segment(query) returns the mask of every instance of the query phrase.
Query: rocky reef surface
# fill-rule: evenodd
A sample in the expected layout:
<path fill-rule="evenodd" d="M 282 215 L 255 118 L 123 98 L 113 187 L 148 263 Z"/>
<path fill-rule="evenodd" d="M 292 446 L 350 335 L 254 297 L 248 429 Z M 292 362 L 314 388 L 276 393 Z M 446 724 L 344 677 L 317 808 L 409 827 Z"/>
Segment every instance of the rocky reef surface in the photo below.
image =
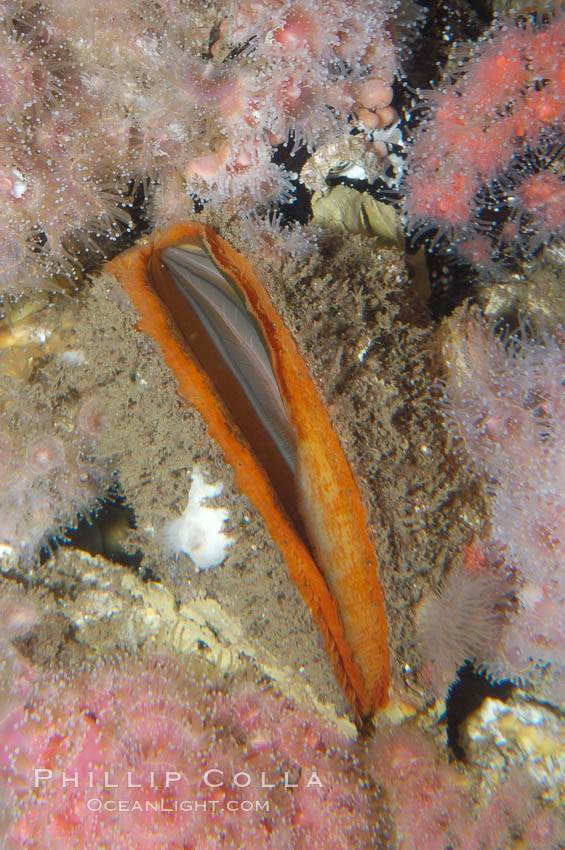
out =
<path fill-rule="evenodd" d="M 408 96 L 391 88 L 396 74 L 438 33 L 440 12 L 403 4 L 267 1 L 253 4 L 119 1 L 104 15 L 98 3 L 1 3 L 0 95 L 3 142 L 0 294 L 0 847 L 310 847 L 313 834 L 332 848 L 563 848 L 563 499 L 562 426 L 563 371 L 562 115 L 555 61 L 563 52 L 562 11 L 479 23 L 475 11 L 453 3 L 445 34 L 463 19 L 483 37 L 473 48 L 454 50 L 419 130 L 394 112 Z M 137 316 L 117 283 L 100 263 L 156 226 L 189 215 L 211 226 L 250 260 L 306 362 L 358 481 L 378 557 L 386 603 L 392 670 L 391 701 L 371 728 L 356 730 L 321 637 L 258 510 L 234 487 L 234 475 L 198 412 L 180 400 L 175 381 L 150 340 L 136 330 Z M 101 799 L 155 800 L 243 801 L 234 774 L 253 776 L 244 798 L 272 805 L 271 812 L 152 812 L 97 815 L 85 809 L 88 788 L 74 788 L 74 772 L 92 765 Z M 455 224 L 443 193 L 423 191 L 441 178 L 438 153 L 452 184 L 475 167 Z M 481 113 L 473 97 L 498 50 L 506 75 Z M 501 136 L 496 167 L 478 169 L 471 136 Z M 229 774 L 229 790 L 201 784 L 210 767 Z M 457 144 L 460 113 L 475 109 L 466 145 Z M 427 231 L 434 250 L 426 256 L 408 224 Z M 172 781 L 181 764 L 191 764 L 191 789 Z M 529 109 L 529 133 L 518 134 L 515 115 Z M 261 786 L 261 772 L 275 776 L 275 791 Z M 137 798 L 128 776 L 144 775 Z M 318 764 L 321 784 L 305 784 Z M 120 794 L 108 790 L 116 767 Z M 33 788 L 34 768 L 48 772 Z M 70 782 L 50 786 L 66 770 Z M 212 526 L 200 509 L 220 517 Z"/>

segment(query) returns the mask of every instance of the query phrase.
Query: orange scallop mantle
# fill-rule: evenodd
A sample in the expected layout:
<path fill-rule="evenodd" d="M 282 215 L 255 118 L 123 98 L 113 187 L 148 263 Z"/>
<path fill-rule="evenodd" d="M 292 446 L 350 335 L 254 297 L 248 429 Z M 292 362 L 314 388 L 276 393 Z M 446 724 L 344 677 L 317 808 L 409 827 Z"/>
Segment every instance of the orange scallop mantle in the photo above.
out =
<path fill-rule="evenodd" d="M 182 398 L 200 411 L 214 440 L 218 442 L 235 472 L 235 483 L 261 513 L 269 531 L 285 557 L 291 577 L 300 590 L 325 639 L 327 649 L 338 678 L 358 718 L 365 720 L 388 701 L 389 659 L 385 613 L 374 551 L 366 527 L 366 517 L 358 487 L 305 363 L 247 259 L 239 253 L 209 227 L 195 222 L 176 225 L 164 232 L 153 234 L 147 243 L 123 253 L 106 265 L 106 270 L 117 277 L 141 317 L 137 328 L 156 340 L 167 366 L 174 372 Z M 218 267 L 229 275 L 242 292 L 269 345 L 274 370 L 297 441 L 297 483 L 300 512 L 306 524 L 315 556 L 301 539 L 282 508 L 266 474 L 178 330 L 171 315 L 150 285 L 146 269 L 151 256 L 167 247 L 189 242 L 204 244 Z"/>

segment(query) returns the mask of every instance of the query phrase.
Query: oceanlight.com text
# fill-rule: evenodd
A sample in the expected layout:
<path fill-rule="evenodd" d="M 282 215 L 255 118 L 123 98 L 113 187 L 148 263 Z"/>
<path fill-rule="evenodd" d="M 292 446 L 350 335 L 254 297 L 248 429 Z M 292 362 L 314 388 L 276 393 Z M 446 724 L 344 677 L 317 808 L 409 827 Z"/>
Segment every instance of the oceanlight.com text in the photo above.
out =
<path fill-rule="evenodd" d="M 166 799 L 141 801 L 137 800 L 103 800 L 97 796 L 87 800 L 86 807 L 91 812 L 153 812 L 162 813 L 191 812 L 202 812 L 215 813 L 225 809 L 231 812 L 250 812 L 254 811 L 269 812 L 269 801 L 252 800 L 176 800 Z"/>

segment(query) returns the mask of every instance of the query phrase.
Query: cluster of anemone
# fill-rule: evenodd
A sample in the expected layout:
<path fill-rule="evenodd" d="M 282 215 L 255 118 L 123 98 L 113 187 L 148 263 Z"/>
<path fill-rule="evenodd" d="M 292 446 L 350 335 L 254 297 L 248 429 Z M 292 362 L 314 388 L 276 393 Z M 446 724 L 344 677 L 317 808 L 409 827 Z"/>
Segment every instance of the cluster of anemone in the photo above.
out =
<path fill-rule="evenodd" d="M 33 559 L 41 545 L 64 528 L 75 524 L 77 515 L 91 510 L 108 486 L 110 477 L 107 466 L 96 450 L 97 439 L 108 424 L 101 400 L 94 396 L 84 399 L 73 409 L 62 410 L 35 398 L 32 392 L 20 388 L 17 394 L 0 393 L 0 548 L 3 553 L 12 553 L 18 558 Z"/>
<path fill-rule="evenodd" d="M 12 594 L 0 605 L 0 682 L 10 681 L 9 696 L 0 703 L 0 847 L 118 850 L 182 850 L 186 848 L 276 850 L 319 846 L 333 850 L 367 850 L 378 847 L 405 850 L 420 848 L 466 850 L 536 847 L 540 850 L 559 850 L 561 825 L 555 813 L 539 800 L 540 789 L 522 771 L 512 774 L 477 807 L 458 769 L 446 764 L 424 733 L 410 726 L 378 730 L 364 747 L 346 739 L 341 731 L 289 699 L 232 676 L 229 689 L 202 670 L 187 670 L 173 657 L 128 658 L 65 669 L 37 670 L 6 643 L 37 623 L 37 610 Z"/>
<path fill-rule="evenodd" d="M 421 232 L 431 231 L 449 238 L 463 257 L 496 272 L 494 257 L 530 257 L 542 244 L 565 237 L 565 202 L 563 121 L 565 114 L 565 19 L 561 12 L 550 19 L 506 21 L 499 22 L 478 45 L 453 58 L 457 69 L 438 90 L 429 93 L 426 102 L 430 113 L 417 132 L 407 156 L 404 186 L 407 223 Z"/>
<path fill-rule="evenodd" d="M 0 5 L 0 141 L 4 154 L 0 171 L 1 247 L 0 292 L 21 287 L 25 272 L 37 272 L 44 261 L 68 262 L 81 249 L 93 247 L 92 235 L 114 236 L 129 223 L 127 202 L 138 185 L 151 192 L 153 221 L 159 224 L 192 210 L 193 196 L 244 211 L 289 193 L 291 175 L 272 161 L 273 149 L 291 135 L 311 148 L 354 120 L 369 130 L 394 121 L 391 86 L 396 70 L 396 57 L 382 2 L 342 0 L 263 0 L 251 4 L 145 0 L 120 0 L 116 3 L 49 0 L 41 4 L 4 2 Z"/>
<path fill-rule="evenodd" d="M 0 713 L 1 846 L 72 849 L 83 847 L 148 850 L 194 848 L 310 848 L 319 842 L 330 850 L 362 850 L 373 845 L 377 837 L 376 797 L 366 791 L 353 746 L 338 731 L 290 701 L 236 681 L 228 692 L 201 674 L 189 673 L 170 658 L 161 657 L 142 662 L 129 660 L 72 671 L 20 673 L 13 687 L 14 697 Z"/>
<path fill-rule="evenodd" d="M 563 473 L 565 466 L 565 355 L 562 330 L 540 335 L 535 344 L 513 337 L 501 341 L 488 326 L 470 312 L 451 318 L 451 335 L 445 347 L 447 368 L 445 412 L 448 424 L 455 431 L 475 470 L 486 478 L 489 497 L 489 520 L 482 543 L 475 543 L 466 551 L 464 565 L 450 571 L 439 596 L 424 601 L 419 616 L 421 648 L 433 688 L 439 693 L 451 681 L 459 666 L 470 659 L 497 677 L 538 683 L 541 693 L 558 705 L 565 700 L 565 568 L 565 495 Z"/>
<path fill-rule="evenodd" d="M 367 761 L 371 775 L 384 790 L 394 826 L 391 846 L 397 850 L 417 850 L 424 847 L 428 850 L 504 850 L 510 848 L 534 847 L 559 850 L 561 836 L 561 819 L 540 806 L 535 797 L 539 791 L 524 771 L 514 770 L 478 808 L 472 805 L 468 785 L 457 769 L 441 760 L 431 741 L 418 729 L 406 726 L 382 731 L 369 743 Z"/>

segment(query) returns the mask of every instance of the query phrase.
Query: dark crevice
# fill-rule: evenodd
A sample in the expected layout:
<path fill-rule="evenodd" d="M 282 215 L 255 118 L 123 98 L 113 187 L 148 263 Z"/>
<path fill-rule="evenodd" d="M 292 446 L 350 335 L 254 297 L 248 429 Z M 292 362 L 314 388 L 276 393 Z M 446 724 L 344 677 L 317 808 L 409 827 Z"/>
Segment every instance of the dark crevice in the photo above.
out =
<path fill-rule="evenodd" d="M 142 552 L 139 548 L 132 552 L 127 551 L 121 544 L 125 539 L 127 529 L 136 528 L 135 512 L 127 503 L 126 498 L 118 483 L 114 483 L 100 502 L 98 508 L 86 516 L 81 516 L 74 527 L 66 528 L 41 549 L 40 562 L 45 563 L 58 548 L 67 547 L 84 551 L 94 557 L 99 555 L 116 564 L 130 568 L 139 569 L 142 559 Z"/>
<path fill-rule="evenodd" d="M 504 702 L 508 700 L 514 691 L 514 686 L 510 681 L 494 682 L 481 673 L 477 672 L 471 663 L 466 663 L 459 671 L 457 679 L 450 689 L 446 703 L 447 742 L 454 755 L 459 761 L 466 762 L 467 760 L 460 732 L 462 725 L 472 713 L 478 710 L 484 700 L 488 698 L 497 699 Z"/>

